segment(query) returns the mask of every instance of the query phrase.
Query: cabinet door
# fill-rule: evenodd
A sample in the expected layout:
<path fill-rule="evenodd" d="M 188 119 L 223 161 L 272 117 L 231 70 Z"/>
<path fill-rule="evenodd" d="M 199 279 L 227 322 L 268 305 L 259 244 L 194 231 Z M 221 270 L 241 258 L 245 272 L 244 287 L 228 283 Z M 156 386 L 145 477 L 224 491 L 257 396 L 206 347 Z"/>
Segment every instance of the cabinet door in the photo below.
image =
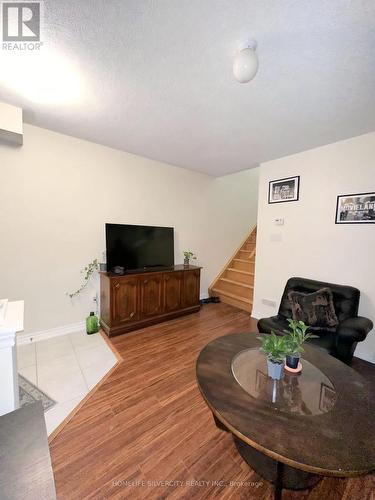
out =
<path fill-rule="evenodd" d="M 164 308 L 165 312 L 177 310 L 182 307 L 182 286 L 183 276 L 182 272 L 173 272 L 171 273 L 167 273 L 163 275 L 164 288 Z"/>
<path fill-rule="evenodd" d="M 189 271 L 184 272 L 183 287 L 183 299 L 184 307 L 190 307 L 194 306 L 199 305 L 200 281 L 200 274 L 199 270 L 195 270 Z"/>
<path fill-rule="evenodd" d="M 140 290 L 140 314 L 142 318 L 151 316 L 155 316 L 162 313 L 162 275 L 152 276 L 141 278 L 139 282 Z"/>
<path fill-rule="evenodd" d="M 137 320 L 139 316 L 137 300 L 138 282 L 136 278 L 125 278 L 127 279 L 114 280 L 112 284 L 113 289 L 112 292 L 113 300 L 112 315 L 114 324 L 121 324 L 133 322 Z"/>

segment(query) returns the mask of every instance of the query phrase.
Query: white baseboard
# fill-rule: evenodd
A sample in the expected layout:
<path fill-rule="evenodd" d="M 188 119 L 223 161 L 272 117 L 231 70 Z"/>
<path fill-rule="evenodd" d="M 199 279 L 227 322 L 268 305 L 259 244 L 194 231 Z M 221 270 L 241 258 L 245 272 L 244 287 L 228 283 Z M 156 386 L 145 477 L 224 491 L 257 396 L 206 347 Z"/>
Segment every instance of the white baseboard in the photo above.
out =
<path fill-rule="evenodd" d="M 36 342 L 59 336 L 77 332 L 78 331 L 85 329 L 85 321 L 70 324 L 41 331 L 25 334 L 17 334 L 17 345 L 27 344 L 32 342 Z"/>
<path fill-rule="evenodd" d="M 375 364 L 375 358 L 374 358 L 370 355 L 356 354 L 354 351 L 354 356 L 365 361 L 369 362 L 373 364 Z"/>
<path fill-rule="evenodd" d="M 17 334 L 17 345 L 26 344 L 64 335 L 76 332 L 85 329 L 85 321 L 81 321 L 83 322 L 79 322 L 57 327 L 46 330 L 25 334 Z M 207 292 L 200 293 L 200 300 L 208 298 L 209 296 Z"/>
<path fill-rule="evenodd" d="M 256 310 L 252 310 L 251 315 L 251 317 L 257 320 L 258 320 L 262 317 L 265 317 L 263 316 L 259 314 L 258 314 Z"/>

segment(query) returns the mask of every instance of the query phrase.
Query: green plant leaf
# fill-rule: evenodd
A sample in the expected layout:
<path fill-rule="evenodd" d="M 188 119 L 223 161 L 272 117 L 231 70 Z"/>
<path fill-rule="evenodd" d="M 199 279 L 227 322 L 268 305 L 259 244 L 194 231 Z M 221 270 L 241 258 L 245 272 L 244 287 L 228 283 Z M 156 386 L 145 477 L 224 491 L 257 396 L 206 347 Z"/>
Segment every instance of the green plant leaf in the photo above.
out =
<path fill-rule="evenodd" d="M 95 259 L 91 262 L 84 268 L 79 272 L 85 276 L 83 278 L 84 280 L 81 286 L 78 290 L 73 293 L 68 293 L 69 297 L 72 298 L 80 294 L 85 288 L 88 284 L 89 281 L 91 277 L 94 273 L 95 271 L 99 270 L 99 266 L 98 259 Z"/>
<path fill-rule="evenodd" d="M 285 337 L 283 336 L 278 336 L 272 331 L 270 335 L 265 335 L 257 337 L 261 342 L 261 349 L 267 356 L 271 360 L 277 363 L 283 362 L 288 352 L 288 349 Z"/>

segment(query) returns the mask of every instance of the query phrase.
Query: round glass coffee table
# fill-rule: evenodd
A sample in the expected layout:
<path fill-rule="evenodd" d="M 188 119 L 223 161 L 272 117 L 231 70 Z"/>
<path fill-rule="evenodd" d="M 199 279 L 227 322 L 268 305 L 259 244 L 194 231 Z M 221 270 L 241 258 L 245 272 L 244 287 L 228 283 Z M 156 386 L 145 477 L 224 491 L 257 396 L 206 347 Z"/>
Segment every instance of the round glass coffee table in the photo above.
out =
<path fill-rule="evenodd" d="M 303 370 L 299 375 L 286 372 L 281 381 L 274 381 L 268 377 L 265 355 L 259 351 L 259 342 L 254 333 L 230 334 L 214 340 L 201 351 L 197 361 L 197 379 L 200 390 L 213 414 L 216 425 L 221 429 L 232 433 L 235 444 L 242 457 L 259 475 L 275 484 L 275 498 L 280 498 L 282 488 L 301 489 L 312 487 L 323 476 L 349 477 L 367 473 L 375 470 L 375 434 L 373 420 L 375 412 L 375 394 L 366 381 L 352 369 L 320 349 L 307 345 L 302 360 Z"/>
<path fill-rule="evenodd" d="M 303 373 L 293 374 L 285 370 L 282 380 L 272 380 L 267 374 L 267 367 L 265 355 L 257 348 L 250 348 L 242 351 L 235 355 L 232 361 L 232 373 L 239 385 L 249 394 L 256 399 L 271 403 L 274 409 L 288 414 L 305 415 L 318 415 L 330 411 L 336 403 L 336 392 L 333 384 L 327 376 L 317 367 L 305 359 L 303 361 Z"/>

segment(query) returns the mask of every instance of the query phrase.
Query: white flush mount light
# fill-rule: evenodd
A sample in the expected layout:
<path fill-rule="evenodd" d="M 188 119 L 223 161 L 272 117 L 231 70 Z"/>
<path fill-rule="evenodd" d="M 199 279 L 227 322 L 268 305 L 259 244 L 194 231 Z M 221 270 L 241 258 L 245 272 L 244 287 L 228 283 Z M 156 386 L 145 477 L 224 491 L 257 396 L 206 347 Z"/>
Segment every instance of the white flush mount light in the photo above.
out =
<path fill-rule="evenodd" d="M 233 65 L 233 72 L 234 76 L 238 82 L 242 83 L 246 83 L 250 81 L 254 78 L 257 73 L 258 69 L 258 58 L 256 52 L 257 44 L 255 40 L 250 40 L 240 47 L 235 57 Z"/>

